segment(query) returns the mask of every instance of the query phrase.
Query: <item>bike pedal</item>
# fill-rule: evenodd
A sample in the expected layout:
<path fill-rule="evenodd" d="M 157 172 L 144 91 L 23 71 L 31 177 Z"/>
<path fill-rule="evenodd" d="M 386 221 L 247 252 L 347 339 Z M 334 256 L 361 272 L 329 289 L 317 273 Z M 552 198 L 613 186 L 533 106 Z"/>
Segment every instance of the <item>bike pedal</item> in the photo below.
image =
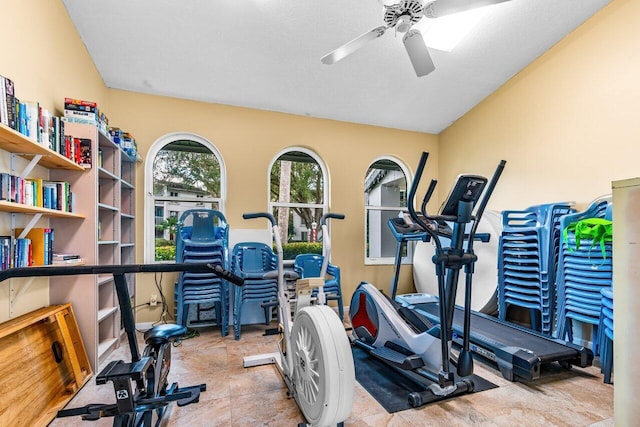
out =
<path fill-rule="evenodd" d="M 194 386 L 190 387 L 187 387 L 183 389 L 179 389 L 178 392 L 184 393 L 185 392 L 189 392 L 190 396 L 183 399 L 177 400 L 177 405 L 181 407 L 194 403 L 198 403 L 200 395 L 201 390 L 201 386 Z"/>
<path fill-rule="evenodd" d="M 100 419 L 100 415 L 98 414 L 87 414 L 89 415 L 84 415 L 80 418 L 84 421 L 96 421 Z"/>

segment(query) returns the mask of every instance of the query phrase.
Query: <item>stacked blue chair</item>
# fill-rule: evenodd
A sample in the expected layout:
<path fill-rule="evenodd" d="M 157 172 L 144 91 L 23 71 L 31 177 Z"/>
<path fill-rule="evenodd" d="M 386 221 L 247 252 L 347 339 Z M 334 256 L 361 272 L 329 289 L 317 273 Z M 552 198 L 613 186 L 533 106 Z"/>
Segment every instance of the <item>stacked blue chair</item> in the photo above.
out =
<path fill-rule="evenodd" d="M 204 273 L 182 272 L 179 277 L 175 291 L 178 323 L 185 326 L 220 326 L 223 337 L 228 334 L 229 315 L 228 302 L 228 283 L 212 273 Z M 181 216 L 178 224 L 176 248 L 176 262 L 187 263 L 209 263 L 228 268 L 228 225 L 223 214 L 218 211 L 207 209 L 192 209 L 184 212 Z M 214 311 L 215 316 L 206 318 L 203 313 Z M 191 317 L 189 307 L 194 307 L 193 314 Z"/>
<path fill-rule="evenodd" d="M 503 212 L 503 228 L 498 247 L 498 301 L 499 319 L 506 320 L 507 308 L 511 305 L 529 309 L 532 329 L 550 336 L 553 330 L 556 297 L 554 283 L 560 240 L 559 218 L 573 211 L 569 203 L 554 203 L 532 206 L 524 210 L 508 210 Z"/>
<path fill-rule="evenodd" d="M 602 310 L 600 322 L 601 362 L 601 368 L 604 375 L 604 382 L 608 384 L 612 384 L 611 377 L 611 373 L 613 369 L 613 349 L 614 335 L 613 312 L 613 288 L 604 288 L 601 290 L 602 300 Z"/>
<path fill-rule="evenodd" d="M 232 252 L 232 260 L 231 271 L 244 279 L 243 287 L 234 287 L 233 312 L 234 339 L 239 339 L 241 334 L 241 326 L 243 318 L 243 307 L 245 303 L 252 302 L 257 303 L 264 312 L 264 321 L 267 326 L 271 322 L 272 309 L 278 305 L 277 261 L 277 257 L 270 246 L 257 242 L 242 242 L 235 245 Z"/>
<path fill-rule="evenodd" d="M 602 241 L 603 245 L 590 239 L 581 238 L 578 246 L 575 233 L 567 226 L 589 218 L 598 218 L 611 219 L 611 200 L 605 199 L 594 202 L 585 211 L 564 216 L 561 220 L 561 226 L 566 232 L 559 258 L 557 283 L 558 293 L 558 316 L 556 328 L 556 336 L 561 339 L 567 339 L 573 342 L 573 322 L 575 321 L 592 326 L 592 338 L 594 356 L 598 354 L 599 330 L 602 308 L 602 289 L 612 287 L 612 246 L 611 241 Z"/>
<path fill-rule="evenodd" d="M 320 277 L 324 256 L 317 254 L 300 254 L 295 257 L 294 264 L 294 271 L 298 274 L 300 278 L 307 278 Z M 337 300 L 340 319 L 344 321 L 344 309 L 342 301 L 342 297 L 340 281 L 340 268 L 330 263 L 327 266 L 327 274 L 331 278 L 325 278 L 324 290 L 327 300 Z M 317 289 L 313 289 L 312 297 L 317 296 Z"/>

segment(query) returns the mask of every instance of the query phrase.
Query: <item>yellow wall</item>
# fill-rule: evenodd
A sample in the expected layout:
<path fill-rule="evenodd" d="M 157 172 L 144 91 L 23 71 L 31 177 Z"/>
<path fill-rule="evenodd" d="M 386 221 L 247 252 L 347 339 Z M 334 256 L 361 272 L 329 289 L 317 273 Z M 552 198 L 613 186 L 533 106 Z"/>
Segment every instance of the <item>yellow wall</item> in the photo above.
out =
<path fill-rule="evenodd" d="M 0 74 L 15 81 L 16 95 L 23 101 L 38 101 L 40 105 L 58 114 L 62 113 L 64 97 L 74 97 L 94 100 L 106 108 L 108 91 L 74 27 L 61 1 L 22 0 L 18 1 L 0 0 L 0 9 L 2 16 L 0 27 L 0 38 L 2 45 L 0 56 Z M 9 300 L 12 288 L 15 294 L 27 289 L 16 301 L 12 317 L 49 304 L 48 283 L 46 279 L 28 283 L 26 279 L 0 283 L 0 322 L 10 317 Z M 10 214 L 0 214 L 0 234 L 9 236 L 11 227 Z M 11 157 L 0 150 L 0 171 L 7 172 L 11 169 Z M 23 227 L 30 217 L 23 215 L 16 215 L 14 227 Z M 48 172 L 37 166 L 30 176 L 37 177 L 47 177 Z M 19 172 L 27 163 L 21 159 L 14 159 L 14 166 Z M 45 226 L 47 221 L 43 219 L 35 226 Z"/>
<path fill-rule="evenodd" d="M 440 135 L 440 175 L 445 186 L 450 184 L 450 177 L 463 169 L 484 168 L 497 157 L 508 160 L 507 168 L 496 192 L 492 205 L 495 209 L 522 208 L 535 203 L 568 200 L 584 205 L 600 195 L 611 193 L 612 182 L 640 176 L 640 1 L 636 0 L 615 0 Z M 636 314 L 640 306 L 635 289 L 637 279 L 618 282 L 614 273 L 615 297 L 626 310 L 615 311 L 616 335 L 626 339 L 615 342 L 614 363 L 619 375 L 615 379 L 615 424 L 621 426 L 634 425 L 640 415 L 639 406 L 630 404 L 637 389 L 637 361 L 632 355 L 634 341 L 625 338 L 637 336 Z M 615 270 L 625 272 L 627 268 L 616 261 Z M 625 234 L 620 240 L 631 242 Z"/>
<path fill-rule="evenodd" d="M 364 228 L 363 181 L 368 165 L 379 156 L 391 154 L 403 161 L 412 171 L 422 151 L 431 151 L 430 164 L 425 179 L 437 176 L 437 136 L 277 113 L 158 97 L 110 89 L 106 87 L 60 1 L 23 0 L 19 2 L 0 0 L 0 9 L 5 17 L 0 28 L 0 39 L 5 41 L 0 59 L 0 73 L 15 81 L 18 98 L 35 101 L 58 114 L 62 112 L 64 96 L 96 101 L 109 117 L 111 124 L 127 130 L 136 137 L 143 159 L 151 144 L 165 134 L 178 131 L 195 133 L 211 141 L 220 151 L 227 166 L 228 181 L 226 213 L 232 228 L 260 228 L 262 224 L 241 220 L 242 212 L 267 210 L 267 169 L 275 154 L 289 146 L 303 146 L 313 150 L 326 162 L 331 182 L 330 204 L 332 211 L 346 213 L 347 219 L 333 227 L 333 260 L 342 267 L 344 292 L 347 297 L 361 280 L 369 280 L 387 290 L 392 274 L 392 266 L 364 266 Z M 13 316 L 49 303 L 46 284 L 32 287 L 21 298 L 22 303 Z M 143 210 L 144 166 L 138 166 L 138 190 L 137 262 L 143 262 Z M 140 301 L 148 300 L 148 294 L 155 293 L 152 275 L 141 275 L 139 282 Z M 9 316 L 8 301 L 9 285 L 0 285 L 0 322 Z M 411 291 L 411 268 L 405 268 L 402 273 L 403 291 Z M 7 215 L 0 215 L 0 232 L 8 235 L 11 225 Z M 158 312 L 140 310 L 140 321 L 157 320 Z M 166 278 L 164 286 L 172 300 L 172 278 Z M 6 170 L 9 155 L 0 155 L 0 166 Z"/>
<path fill-rule="evenodd" d="M 108 91 L 65 9 L 61 1 L 22 0 L 18 1 L 0 0 L 0 8 L 3 18 L 0 27 L 0 38 L 2 42 L 2 51 L 0 55 L 0 74 L 12 79 L 16 86 L 17 96 L 23 100 L 39 101 L 42 106 L 61 114 L 65 96 L 96 101 L 104 109 L 108 112 L 107 97 Z"/>
<path fill-rule="evenodd" d="M 111 90 L 109 120 L 133 134 L 144 160 L 151 144 L 167 133 L 181 131 L 194 133 L 212 142 L 220 152 L 227 167 L 227 193 L 226 216 L 232 229 L 266 228 L 266 223 L 241 219 L 244 212 L 266 211 L 268 207 L 267 177 L 270 164 L 280 150 L 293 146 L 301 146 L 315 151 L 326 164 L 330 178 L 330 210 L 347 215 L 345 220 L 332 225 L 332 258 L 341 268 L 345 304 L 349 304 L 348 297 L 361 280 L 371 281 L 386 290 L 390 283 L 392 271 L 391 266 L 364 266 L 364 207 L 363 182 L 368 167 L 378 157 L 391 154 L 406 164 L 413 171 L 422 151 L 431 152 L 429 166 L 425 174 L 425 182 L 437 175 L 437 136 L 293 115 L 168 98 L 116 90 Z M 402 291 L 412 291 L 411 268 L 403 269 Z M 150 284 L 139 290 L 140 302 L 145 301 L 147 293 L 152 293 L 151 280 L 143 277 L 138 282 Z M 144 180 L 144 166 L 139 166 L 136 186 L 141 191 Z M 142 220 L 144 198 L 137 199 L 137 217 Z M 142 242 L 144 238 L 142 227 L 137 227 L 136 242 Z M 137 259 L 143 260 L 143 245 L 137 245 Z M 169 279 L 164 282 L 165 287 L 174 283 Z"/>
<path fill-rule="evenodd" d="M 639 176 L 640 136 L 640 3 L 636 0 L 615 0 L 446 130 L 440 134 L 440 175 L 444 189 L 451 184 L 451 178 L 461 171 L 489 170 L 498 159 L 506 159 L 508 163 L 491 205 L 493 209 L 522 208 L 537 203 L 561 201 L 575 201 L 582 206 L 601 195 L 611 193 L 611 181 Z"/>
<path fill-rule="evenodd" d="M 433 151 L 425 179 L 439 175 L 441 195 L 456 174 L 465 171 L 490 174 L 500 158 L 509 161 L 490 207 L 494 209 L 519 208 L 541 202 L 573 200 L 582 205 L 611 190 L 611 181 L 638 176 L 640 121 L 640 3 L 636 0 L 615 0 L 440 135 L 436 136 L 253 110 L 135 94 L 106 88 L 60 1 L 0 0 L 2 15 L 0 73 L 15 80 L 18 96 L 26 100 L 39 100 L 44 107 L 60 112 L 65 95 L 97 101 L 110 117 L 112 123 L 134 133 L 144 158 L 150 144 L 167 132 L 190 131 L 211 140 L 224 156 L 228 169 L 228 216 L 232 227 L 258 227 L 240 219 L 243 211 L 266 209 L 267 203 L 266 177 L 268 165 L 275 153 L 288 146 L 301 145 L 313 149 L 326 161 L 331 179 L 331 210 L 346 213 L 348 220 L 334 224 L 334 260 L 343 267 L 345 292 L 349 293 L 362 278 L 387 288 L 391 274 L 390 267 L 364 266 L 362 184 L 367 165 L 380 154 L 393 154 L 413 168 L 422 150 Z M 36 291 L 24 293 L 22 310 L 48 303 L 37 285 Z M 0 321 L 8 315 L 6 284 L 0 284 Z M 0 224 L 2 234 L 8 233 L 8 222 L 3 214 Z M 141 280 L 142 292 L 150 292 L 151 280 Z M 138 188 L 143 188 L 142 166 L 139 167 Z M 137 241 L 143 242 L 142 226 L 138 228 Z M 410 270 L 405 268 L 403 283 L 408 283 Z M 137 205 L 139 216 L 143 213 L 141 197 Z M 142 248 L 138 248 L 138 261 L 142 261 Z M 0 160 L 6 166 L 6 153 Z"/>

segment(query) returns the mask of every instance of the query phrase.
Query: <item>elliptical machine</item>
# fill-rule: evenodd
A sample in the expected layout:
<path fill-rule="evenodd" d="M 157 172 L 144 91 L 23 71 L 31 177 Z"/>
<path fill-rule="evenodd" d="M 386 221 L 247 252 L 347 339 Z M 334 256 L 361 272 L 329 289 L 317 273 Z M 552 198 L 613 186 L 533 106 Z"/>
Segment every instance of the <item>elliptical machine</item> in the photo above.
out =
<path fill-rule="evenodd" d="M 485 177 L 474 175 L 460 175 L 437 215 L 417 214 L 412 203 L 428 157 L 426 152 L 421 156 L 408 197 L 409 213 L 418 233 L 425 233 L 434 241 L 436 248 L 434 258 L 438 280 L 439 324 L 434 324 L 425 318 L 385 296 L 370 283 L 363 282 L 357 288 L 350 303 L 350 313 L 353 329 L 353 342 L 381 361 L 423 387 L 423 391 L 411 392 L 408 397 L 411 406 L 418 407 L 431 402 L 474 391 L 474 383 L 470 376 L 473 372 L 473 360 L 469 347 L 470 312 L 472 277 L 477 256 L 473 253 L 473 243 L 478 223 L 506 163 L 501 161 L 489 183 Z M 457 360 L 457 379 L 451 368 L 452 363 L 451 346 L 453 335 L 452 326 L 459 273 L 463 267 L 466 275 L 464 313 L 464 341 Z M 427 203 L 438 181 L 433 180 L 428 188 L 423 206 Z M 438 235 L 446 235 L 450 240 L 450 247 L 443 247 Z M 484 191 L 484 195 L 474 216 L 473 211 Z M 468 223 L 471 227 L 470 233 L 464 234 Z M 453 223 L 452 230 L 447 223 Z"/>
<path fill-rule="evenodd" d="M 322 216 L 321 222 L 323 233 L 323 250 L 324 260 L 320 278 L 304 280 L 307 286 L 296 286 L 295 298 L 285 288 L 285 275 L 287 280 L 296 280 L 297 274 L 293 272 L 285 274 L 283 263 L 283 253 L 279 229 L 275 218 L 269 213 L 245 213 L 243 219 L 264 218 L 269 220 L 276 245 L 278 257 L 277 279 L 278 283 L 278 312 L 280 340 L 278 352 L 245 357 L 242 364 L 245 368 L 274 363 L 288 388 L 288 395 L 293 397 L 307 421 L 298 426 L 326 427 L 337 425 L 341 426 L 350 413 L 354 399 L 355 385 L 355 369 L 349 341 L 342 322 L 334 311 L 325 304 L 325 297 L 323 289 L 324 278 L 330 253 L 329 235 L 326 220 L 330 218 L 343 219 L 342 214 L 326 214 Z M 317 296 L 313 298 L 311 286 L 318 286 Z M 264 277 L 270 277 L 273 272 L 267 272 Z"/>

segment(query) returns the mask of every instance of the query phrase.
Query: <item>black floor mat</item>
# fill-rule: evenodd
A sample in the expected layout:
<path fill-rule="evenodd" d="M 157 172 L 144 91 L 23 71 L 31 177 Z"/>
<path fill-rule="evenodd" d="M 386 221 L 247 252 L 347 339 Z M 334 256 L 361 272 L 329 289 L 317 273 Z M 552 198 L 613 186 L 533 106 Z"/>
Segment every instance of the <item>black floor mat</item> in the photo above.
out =
<path fill-rule="evenodd" d="M 422 389 L 412 381 L 397 373 L 382 362 L 375 358 L 370 356 L 366 351 L 356 346 L 352 346 L 356 375 L 356 379 L 385 409 L 389 413 L 397 412 L 411 408 L 408 399 L 409 393 L 413 391 L 421 391 Z M 472 377 L 475 387 L 473 392 L 475 393 L 498 387 L 497 385 L 486 380 L 474 374 Z"/>

